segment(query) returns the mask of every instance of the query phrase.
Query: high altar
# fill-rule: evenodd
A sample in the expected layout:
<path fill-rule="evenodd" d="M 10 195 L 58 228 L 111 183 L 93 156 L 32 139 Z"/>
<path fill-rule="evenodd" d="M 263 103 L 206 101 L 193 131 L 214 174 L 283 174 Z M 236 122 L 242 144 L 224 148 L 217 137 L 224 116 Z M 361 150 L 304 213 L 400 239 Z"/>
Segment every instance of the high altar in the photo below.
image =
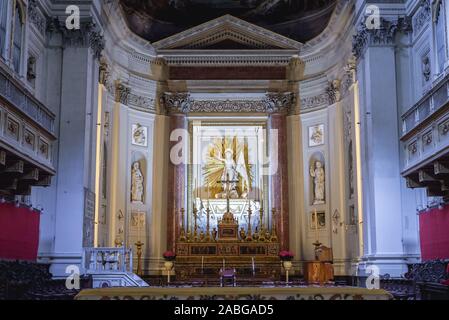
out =
<path fill-rule="evenodd" d="M 275 221 L 276 210 L 264 211 L 264 182 L 263 169 L 258 160 L 258 155 L 251 152 L 263 147 L 263 137 L 259 133 L 259 127 L 249 129 L 246 133 L 237 132 L 229 127 L 223 135 L 215 130 L 215 136 L 204 139 L 206 130 L 199 132 L 203 134 L 193 138 L 206 143 L 196 166 L 192 167 L 193 185 L 190 198 L 192 204 L 187 211 L 183 208 L 178 212 L 181 218 L 181 227 L 177 235 L 176 246 L 177 261 L 176 266 L 177 279 L 182 280 L 215 276 L 222 270 L 229 268 L 236 269 L 240 276 L 251 275 L 266 278 L 276 278 L 280 273 L 279 252 L 280 246 L 275 225 L 269 222 Z M 194 148 L 202 144 L 196 144 Z"/>

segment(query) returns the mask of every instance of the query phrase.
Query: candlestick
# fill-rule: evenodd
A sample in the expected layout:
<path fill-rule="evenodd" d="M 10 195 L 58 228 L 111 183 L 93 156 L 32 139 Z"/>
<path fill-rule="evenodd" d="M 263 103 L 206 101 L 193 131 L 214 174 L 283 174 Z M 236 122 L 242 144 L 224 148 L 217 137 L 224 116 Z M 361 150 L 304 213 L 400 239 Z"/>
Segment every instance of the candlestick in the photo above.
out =
<path fill-rule="evenodd" d="M 246 241 L 252 241 L 252 231 L 251 218 L 252 212 L 250 204 L 248 207 L 248 229 L 247 233 Z M 249 204 L 249 201 L 248 202 Z"/>
<path fill-rule="evenodd" d="M 255 264 L 254 257 L 252 257 L 252 263 L 253 277 L 255 274 Z"/>
<path fill-rule="evenodd" d="M 202 256 L 202 264 L 201 265 L 202 273 L 204 273 L 204 256 Z"/>
<path fill-rule="evenodd" d="M 135 243 L 137 250 L 137 267 L 136 274 L 141 277 L 143 275 L 142 268 L 142 263 L 141 259 L 142 255 L 142 248 L 144 244 L 140 241 L 138 241 Z"/>

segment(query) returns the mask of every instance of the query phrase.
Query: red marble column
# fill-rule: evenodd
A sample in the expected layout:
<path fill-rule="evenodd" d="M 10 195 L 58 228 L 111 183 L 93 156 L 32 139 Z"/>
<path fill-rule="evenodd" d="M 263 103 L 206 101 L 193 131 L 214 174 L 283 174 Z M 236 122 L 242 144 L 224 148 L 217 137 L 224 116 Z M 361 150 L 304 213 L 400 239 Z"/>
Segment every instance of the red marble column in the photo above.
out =
<path fill-rule="evenodd" d="M 169 141 L 169 153 L 170 151 L 169 160 L 168 182 L 167 211 L 167 246 L 168 250 L 176 250 L 176 241 L 179 236 L 182 223 L 180 213 L 180 209 L 185 207 L 183 202 L 185 189 L 186 165 L 185 163 L 177 164 L 173 163 L 171 156 L 172 148 L 181 142 L 183 138 L 179 138 L 178 141 Z M 187 130 L 187 122 L 185 114 L 172 114 L 170 117 L 170 125 L 169 140 L 173 130 L 180 129 Z M 188 152 L 185 148 L 180 152 Z M 179 156 L 183 156 L 181 153 Z"/>
<path fill-rule="evenodd" d="M 272 201 L 271 206 L 276 209 L 276 221 L 275 221 L 278 237 L 280 242 L 281 250 L 289 250 L 289 214 L 288 191 L 288 173 L 287 150 L 287 115 L 283 113 L 275 113 L 270 116 L 269 127 L 270 130 L 277 130 L 278 137 L 277 141 L 271 141 L 270 153 L 271 161 L 277 161 L 277 171 L 272 172 L 271 181 L 271 189 Z M 273 134 L 271 131 L 269 134 Z"/>

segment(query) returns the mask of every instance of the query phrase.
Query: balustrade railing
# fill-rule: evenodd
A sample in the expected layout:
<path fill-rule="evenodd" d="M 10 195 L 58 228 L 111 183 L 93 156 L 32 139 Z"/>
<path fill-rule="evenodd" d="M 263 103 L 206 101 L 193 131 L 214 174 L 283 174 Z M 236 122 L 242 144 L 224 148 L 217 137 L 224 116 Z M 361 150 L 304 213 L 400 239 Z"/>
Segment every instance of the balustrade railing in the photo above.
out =
<path fill-rule="evenodd" d="M 449 103 L 449 74 L 444 77 L 428 92 L 411 108 L 402 116 L 402 132 L 403 138 L 409 134 L 415 128 L 422 124 L 434 114 Z"/>
<path fill-rule="evenodd" d="M 133 261 L 132 248 L 119 247 L 117 248 L 85 248 L 83 256 L 83 266 L 86 274 L 91 274 L 121 272 L 133 273 Z"/>

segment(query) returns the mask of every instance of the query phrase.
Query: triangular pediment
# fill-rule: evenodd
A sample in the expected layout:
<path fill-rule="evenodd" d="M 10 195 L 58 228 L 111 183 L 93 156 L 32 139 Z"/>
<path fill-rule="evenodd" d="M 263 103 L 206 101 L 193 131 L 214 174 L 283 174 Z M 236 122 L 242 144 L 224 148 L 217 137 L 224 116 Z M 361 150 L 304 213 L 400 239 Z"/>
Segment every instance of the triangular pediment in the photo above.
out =
<path fill-rule="evenodd" d="M 230 15 L 226 15 L 167 38 L 152 44 L 154 48 L 159 51 L 170 50 L 212 50 L 216 49 L 227 50 L 299 50 L 302 44 L 278 34 Z"/>

